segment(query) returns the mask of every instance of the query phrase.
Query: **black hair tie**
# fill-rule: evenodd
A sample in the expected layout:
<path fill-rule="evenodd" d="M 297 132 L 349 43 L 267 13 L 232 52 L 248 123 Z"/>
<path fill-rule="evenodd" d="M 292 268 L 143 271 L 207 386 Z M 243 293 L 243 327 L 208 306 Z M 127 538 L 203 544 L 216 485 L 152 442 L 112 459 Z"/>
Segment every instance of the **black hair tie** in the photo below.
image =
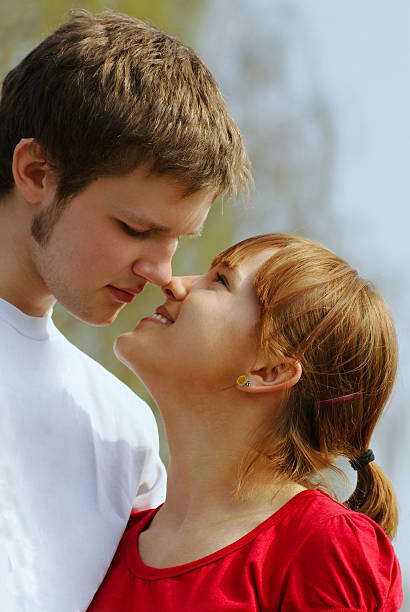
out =
<path fill-rule="evenodd" d="M 356 458 L 349 460 L 349 462 L 352 468 L 357 471 L 361 470 L 362 468 L 366 466 L 371 462 L 375 460 L 375 456 L 372 450 L 370 449 L 369 449 Z"/>

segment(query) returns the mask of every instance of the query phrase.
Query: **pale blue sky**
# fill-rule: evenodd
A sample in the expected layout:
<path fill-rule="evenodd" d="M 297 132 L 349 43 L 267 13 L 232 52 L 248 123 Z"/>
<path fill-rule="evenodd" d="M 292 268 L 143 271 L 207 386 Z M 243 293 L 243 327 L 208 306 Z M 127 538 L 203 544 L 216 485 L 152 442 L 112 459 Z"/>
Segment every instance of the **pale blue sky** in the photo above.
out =
<path fill-rule="evenodd" d="M 408 381 L 410 362 L 410 264 L 410 10 L 410 4 L 405 0 L 386 2 L 370 0 L 295 0 L 310 36 L 317 67 L 325 93 L 330 102 L 336 131 L 336 156 L 331 204 L 340 220 L 341 230 L 346 236 L 346 257 L 359 268 L 361 273 L 374 279 L 389 301 L 396 320 L 401 350 L 400 380 L 389 412 L 376 433 L 375 444 L 382 467 L 392 449 L 399 445 L 399 459 L 391 476 L 399 496 L 400 510 L 399 532 L 395 543 L 406 582 L 410 584 L 410 487 L 408 446 L 410 438 L 410 385 Z M 400 439 L 389 439 L 389 419 L 400 425 Z M 410 598 L 407 594 L 403 610 L 410 610 Z"/>

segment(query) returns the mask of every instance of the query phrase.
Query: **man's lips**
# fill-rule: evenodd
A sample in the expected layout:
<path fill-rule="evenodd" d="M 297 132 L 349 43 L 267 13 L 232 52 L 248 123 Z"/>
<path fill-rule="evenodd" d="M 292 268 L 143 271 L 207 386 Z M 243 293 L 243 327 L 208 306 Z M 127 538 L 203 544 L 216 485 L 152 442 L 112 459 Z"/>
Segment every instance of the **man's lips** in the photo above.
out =
<path fill-rule="evenodd" d="M 119 301 L 122 302 L 127 303 L 131 302 L 134 298 L 136 294 L 140 293 L 143 289 L 145 285 L 143 285 L 137 289 L 123 288 L 119 288 L 112 285 L 108 285 L 108 288 L 113 296 Z"/>

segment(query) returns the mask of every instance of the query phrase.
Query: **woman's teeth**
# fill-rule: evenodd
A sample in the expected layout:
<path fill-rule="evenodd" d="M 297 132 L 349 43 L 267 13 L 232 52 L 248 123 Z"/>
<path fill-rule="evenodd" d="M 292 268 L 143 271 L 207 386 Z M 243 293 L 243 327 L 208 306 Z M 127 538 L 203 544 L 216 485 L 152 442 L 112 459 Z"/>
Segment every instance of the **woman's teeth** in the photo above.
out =
<path fill-rule="evenodd" d="M 156 313 L 150 316 L 165 325 L 171 325 L 172 322 L 161 315 Z"/>

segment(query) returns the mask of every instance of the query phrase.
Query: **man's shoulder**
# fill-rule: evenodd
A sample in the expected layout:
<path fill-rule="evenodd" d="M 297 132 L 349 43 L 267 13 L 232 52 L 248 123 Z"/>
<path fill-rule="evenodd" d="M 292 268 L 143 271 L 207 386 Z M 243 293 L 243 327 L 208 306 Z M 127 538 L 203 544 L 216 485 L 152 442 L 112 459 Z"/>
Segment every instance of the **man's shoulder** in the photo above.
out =
<path fill-rule="evenodd" d="M 56 328 L 56 338 L 60 344 L 60 348 L 65 354 L 68 359 L 66 366 L 83 372 L 85 377 L 92 385 L 97 384 L 102 384 L 105 392 L 119 393 L 119 400 L 124 396 L 129 400 L 133 399 L 146 405 L 128 386 L 107 369 L 99 362 L 81 349 L 76 346 L 68 339 Z"/>
<path fill-rule="evenodd" d="M 135 429 L 134 434 L 140 437 L 145 433 L 151 438 L 157 440 L 157 428 L 154 416 L 148 404 L 129 387 L 101 364 L 75 346 L 71 345 L 73 360 L 71 364 L 71 371 L 76 374 L 70 385 L 72 393 L 76 396 L 81 396 L 82 405 L 87 404 L 94 413 L 94 419 L 105 426 L 118 430 L 129 429 L 128 434 Z"/>
<path fill-rule="evenodd" d="M 4 373 L 0 382 L 3 401 L 14 413 L 17 406 L 36 405 L 39 417 L 44 413 L 44 418 L 57 406 L 62 414 L 75 420 L 81 414 L 87 416 L 93 427 L 103 438 L 132 440 L 142 446 L 158 446 L 158 435 L 156 423 L 150 407 L 124 383 L 97 361 L 77 347 L 59 331 L 50 317 L 36 319 L 28 316 L 6 302 L 0 300 L 1 312 L 2 342 L 0 346 L 0 361 Z"/>

